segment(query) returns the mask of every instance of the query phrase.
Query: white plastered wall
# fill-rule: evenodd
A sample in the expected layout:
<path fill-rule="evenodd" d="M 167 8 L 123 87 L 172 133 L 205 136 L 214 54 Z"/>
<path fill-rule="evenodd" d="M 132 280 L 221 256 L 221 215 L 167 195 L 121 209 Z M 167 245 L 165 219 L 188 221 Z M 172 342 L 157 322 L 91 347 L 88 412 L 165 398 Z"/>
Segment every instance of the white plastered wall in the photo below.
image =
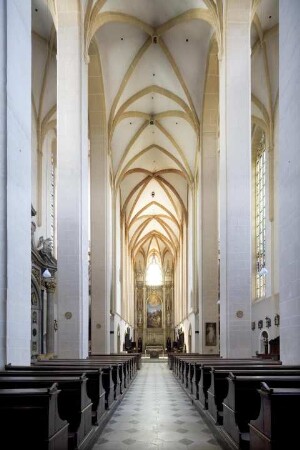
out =
<path fill-rule="evenodd" d="M 51 173 L 51 168 L 50 159 L 53 148 L 53 141 L 56 141 L 56 108 L 57 90 L 56 86 L 57 80 L 57 72 L 55 52 L 54 49 L 49 58 L 49 44 L 46 40 L 32 32 L 32 144 L 32 163 L 31 174 L 32 196 L 32 204 L 37 212 L 37 216 L 33 219 L 37 226 L 35 235 L 37 240 L 41 235 L 45 239 L 50 237 L 50 216 L 51 212 L 50 203 L 50 193 L 51 189 L 49 181 Z"/>
<path fill-rule="evenodd" d="M 275 314 L 279 314 L 279 272 L 278 235 L 278 111 L 278 77 L 275 73 L 279 71 L 278 60 L 279 44 L 278 40 L 279 36 L 278 30 L 274 29 L 273 33 L 267 33 L 263 45 L 255 46 L 251 59 L 252 85 L 252 124 L 264 131 L 266 135 L 266 158 L 267 164 L 266 169 L 266 267 L 268 271 L 266 278 L 266 298 L 256 299 L 255 284 L 256 271 L 255 244 L 255 186 L 254 165 L 252 176 L 252 190 L 253 202 L 252 223 L 253 235 L 252 253 L 253 257 L 252 266 L 253 285 L 252 292 L 252 306 L 251 321 L 255 323 L 255 328 L 251 332 L 251 347 L 252 355 L 261 351 L 261 331 L 268 331 L 269 340 L 278 336 L 280 332 L 279 327 L 275 325 L 274 320 Z M 271 318 L 271 327 L 266 329 L 266 317 Z M 264 328 L 258 330 L 258 323 L 262 319 Z"/>
<path fill-rule="evenodd" d="M 7 240 L 7 252 L 5 256 L 7 282 L 6 311 L 5 317 L 6 327 L 6 362 L 14 364 L 29 364 L 30 360 L 31 316 L 30 301 L 23 301 L 31 298 L 31 246 L 31 155 L 31 3 L 18 0 L 12 0 L 8 2 L 1 2 L 7 5 L 1 12 L 4 18 L 3 28 L 4 34 L 2 42 L 7 44 L 6 52 L 1 45 L 0 52 L 4 51 L 6 62 L 4 66 L 6 84 L 4 88 L 4 116 L 0 122 L 7 124 L 4 133 L 6 140 L 6 169 L 7 181 L 5 195 L 7 199 L 6 218 Z"/>

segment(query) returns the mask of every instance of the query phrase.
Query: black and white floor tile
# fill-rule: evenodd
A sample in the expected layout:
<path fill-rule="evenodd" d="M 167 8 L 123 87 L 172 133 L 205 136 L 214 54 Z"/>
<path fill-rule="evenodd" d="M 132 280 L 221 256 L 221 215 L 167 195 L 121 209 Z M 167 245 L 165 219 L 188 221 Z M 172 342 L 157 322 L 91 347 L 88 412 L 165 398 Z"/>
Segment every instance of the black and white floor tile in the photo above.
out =
<path fill-rule="evenodd" d="M 221 450 L 220 446 L 208 428 L 195 407 L 176 381 L 166 362 L 153 364 L 143 363 L 140 371 L 117 409 L 104 429 L 97 442 L 93 447 L 94 450 Z"/>

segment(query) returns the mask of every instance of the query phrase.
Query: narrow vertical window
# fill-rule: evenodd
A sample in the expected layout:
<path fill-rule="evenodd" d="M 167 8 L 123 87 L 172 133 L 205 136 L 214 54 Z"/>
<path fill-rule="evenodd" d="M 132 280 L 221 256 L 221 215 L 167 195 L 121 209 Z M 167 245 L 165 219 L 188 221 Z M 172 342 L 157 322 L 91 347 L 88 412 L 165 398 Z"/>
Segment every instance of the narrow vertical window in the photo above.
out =
<path fill-rule="evenodd" d="M 55 223 L 56 211 L 56 162 L 54 153 L 52 150 L 51 155 L 51 159 L 50 180 L 50 236 L 52 240 L 53 244 L 53 250 L 55 254 L 56 244 L 56 231 Z"/>
<path fill-rule="evenodd" d="M 266 159 L 265 136 L 263 132 L 257 151 L 256 157 L 255 180 L 255 192 L 256 202 L 255 206 L 256 230 L 256 255 L 257 259 L 256 262 L 257 266 L 256 277 L 256 298 L 260 298 L 266 296 L 266 277 L 264 268 L 266 263 Z"/>

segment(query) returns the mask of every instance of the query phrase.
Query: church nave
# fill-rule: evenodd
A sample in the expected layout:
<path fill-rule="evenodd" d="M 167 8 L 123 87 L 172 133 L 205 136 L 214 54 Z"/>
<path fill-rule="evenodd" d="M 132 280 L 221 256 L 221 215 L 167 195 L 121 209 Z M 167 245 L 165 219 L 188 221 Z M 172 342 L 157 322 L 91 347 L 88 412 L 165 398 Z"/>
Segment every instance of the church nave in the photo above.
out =
<path fill-rule="evenodd" d="M 148 363 L 144 362 L 136 378 L 131 385 L 124 398 L 110 419 L 92 450 L 170 450 L 217 450 L 222 449 L 196 409 L 178 383 L 166 362 Z"/>

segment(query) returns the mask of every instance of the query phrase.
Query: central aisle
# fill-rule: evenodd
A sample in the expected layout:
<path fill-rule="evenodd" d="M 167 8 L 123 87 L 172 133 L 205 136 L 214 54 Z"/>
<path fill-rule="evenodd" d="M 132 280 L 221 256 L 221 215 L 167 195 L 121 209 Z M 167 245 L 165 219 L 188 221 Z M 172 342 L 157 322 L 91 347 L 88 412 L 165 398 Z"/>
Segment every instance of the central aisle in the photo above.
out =
<path fill-rule="evenodd" d="M 148 449 L 163 450 L 220 450 L 221 448 L 204 422 L 196 409 L 176 381 L 166 362 L 148 363 L 143 362 L 142 367 L 119 406 L 106 426 L 92 450 L 144 450 Z"/>

